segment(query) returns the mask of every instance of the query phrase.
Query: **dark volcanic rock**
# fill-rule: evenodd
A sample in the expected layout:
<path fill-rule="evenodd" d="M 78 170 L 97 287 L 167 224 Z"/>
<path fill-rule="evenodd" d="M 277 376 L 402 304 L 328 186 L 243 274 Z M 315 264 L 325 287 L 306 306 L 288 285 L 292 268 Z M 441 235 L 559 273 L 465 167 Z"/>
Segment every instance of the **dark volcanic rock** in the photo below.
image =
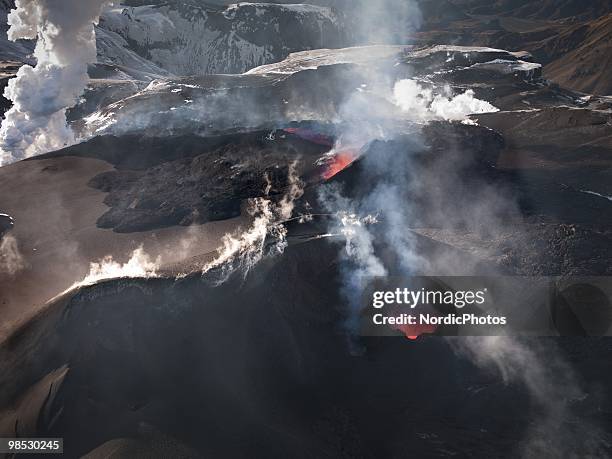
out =
<path fill-rule="evenodd" d="M 139 136 L 103 137 L 41 157 L 46 158 L 68 155 L 88 156 L 106 160 L 114 164 L 117 170 L 102 173 L 91 180 L 90 186 L 109 193 L 104 202 L 111 208 L 97 221 L 100 227 L 113 229 L 118 232 L 132 232 L 176 225 L 198 224 L 239 216 L 241 209 L 241 203 L 247 199 L 263 196 L 268 183 L 271 196 L 283 193 L 287 186 L 288 166 L 296 161 L 298 173 L 309 181 L 321 181 L 321 171 L 315 164 L 332 146 L 306 140 L 283 130 L 270 130 L 202 137 L 188 135 L 154 139 Z M 495 164 L 505 142 L 495 131 L 478 126 L 444 122 L 435 122 L 425 127 L 422 135 L 424 143 L 415 147 L 411 135 L 406 135 L 397 141 L 373 143 L 369 149 L 420 149 L 423 164 L 427 164 L 433 158 L 459 164 L 465 169 L 471 168 L 471 173 L 477 175 L 485 174 Z M 342 128 L 314 123 L 301 123 L 315 132 L 325 129 L 332 132 Z"/>
<path fill-rule="evenodd" d="M 203 139 L 184 137 L 168 138 L 165 147 L 157 143 L 154 149 L 162 154 L 166 153 L 165 148 L 173 152 L 167 156 L 156 156 L 154 151 L 142 149 L 142 166 L 136 167 L 138 152 L 120 152 L 121 142 L 118 138 L 111 150 L 119 157 L 119 170 L 103 173 L 92 179 L 89 185 L 109 193 L 104 202 L 112 208 L 98 220 L 98 225 L 104 228 L 113 228 L 118 232 L 131 232 L 175 225 L 201 224 L 210 221 L 226 219 L 240 215 L 241 203 L 246 199 L 263 196 L 268 185 L 270 194 L 275 195 L 283 192 L 287 186 L 289 164 L 296 162 L 300 173 L 308 171 L 325 150 L 323 146 L 308 142 L 290 134 L 259 131 L 252 133 Z M 121 161 L 123 153 L 131 159 L 126 163 Z"/>
<path fill-rule="evenodd" d="M 341 281 L 341 266 L 334 261 L 342 245 L 319 241 L 290 246 L 282 257 L 265 260 L 246 277 L 235 275 L 226 283 L 213 288 L 199 274 L 182 279 L 115 280 L 75 290 L 51 302 L 50 308 L 0 347 L 0 407 L 22 397 L 33 400 L 29 412 L 9 410 L 0 415 L 0 434 L 7 436 L 26 419 L 40 419 L 28 433 L 32 436 L 63 436 L 68 457 L 79 457 L 109 441 L 125 450 L 124 438 L 134 438 L 128 451 L 167 452 L 160 440 L 179 446 L 183 454 L 218 457 L 427 457 L 433 451 L 480 458 L 516 457 L 535 423 L 545 422 L 524 386 L 497 373 L 483 371 L 453 352 L 454 341 L 425 336 L 414 342 L 401 337 L 361 338 L 359 352 L 347 342 L 338 293 Z M 612 411 L 610 403 L 595 388 L 610 385 L 610 340 L 561 339 L 531 340 L 524 343 L 561 382 L 570 377 L 554 369 L 558 352 L 567 359 L 578 377 L 588 377 L 592 384 L 584 399 L 568 402 L 562 419 L 554 418 L 555 432 L 564 431 L 563 443 L 556 446 L 579 456 L 585 444 L 605 458 L 610 452 L 609 432 L 603 428 Z M 38 396 L 54 381 L 52 396 L 42 411 Z"/>

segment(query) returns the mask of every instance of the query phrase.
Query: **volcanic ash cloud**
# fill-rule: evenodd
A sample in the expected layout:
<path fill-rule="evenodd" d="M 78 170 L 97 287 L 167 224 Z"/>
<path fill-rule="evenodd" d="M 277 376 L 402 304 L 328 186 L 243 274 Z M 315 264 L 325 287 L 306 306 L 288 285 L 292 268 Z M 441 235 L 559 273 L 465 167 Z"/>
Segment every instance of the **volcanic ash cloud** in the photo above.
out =
<path fill-rule="evenodd" d="M 16 0 L 14 9 L 8 14 L 8 38 L 13 41 L 20 39 L 38 39 L 34 54 L 37 61 L 36 67 L 25 65 L 20 68 L 16 77 L 10 81 L 3 95 L 14 103 L 8 112 L 0 129 L 0 165 L 2 165 L 69 145 L 75 143 L 75 136 L 66 121 L 66 110 L 76 104 L 83 93 L 88 82 L 87 65 L 96 61 L 96 47 L 94 27 L 104 6 L 112 2 L 106 0 Z"/>

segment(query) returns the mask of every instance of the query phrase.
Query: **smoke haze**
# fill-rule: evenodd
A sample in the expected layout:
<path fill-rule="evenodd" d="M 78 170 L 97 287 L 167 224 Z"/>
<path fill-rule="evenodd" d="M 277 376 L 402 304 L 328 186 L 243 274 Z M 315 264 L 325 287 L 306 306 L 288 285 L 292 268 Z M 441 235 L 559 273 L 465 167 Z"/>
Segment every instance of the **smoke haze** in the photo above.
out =
<path fill-rule="evenodd" d="M 599 428 L 582 419 L 578 420 L 573 415 L 573 404 L 586 397 L 570 365 L 559 356 L 559 351 L 552 343 L 533 340 L 520 340 L 516 338 L 501 336 L 490 336 L 486 337 L 469 337 L 448 339 L 457 355 L 466 357 L 482 369 L 498 374 L 505 384 L 515 383 L 525 387 L 533 402 L 534 423 L 527 429 L 527 434 L 517 453 L 526 458 L 559 457 L 574 457 L 568 452 L 573 451 L 583 457 L 604 457 L 604 452 L 599 450 L 600 445 L 597 439 L 600 434 Z"/>

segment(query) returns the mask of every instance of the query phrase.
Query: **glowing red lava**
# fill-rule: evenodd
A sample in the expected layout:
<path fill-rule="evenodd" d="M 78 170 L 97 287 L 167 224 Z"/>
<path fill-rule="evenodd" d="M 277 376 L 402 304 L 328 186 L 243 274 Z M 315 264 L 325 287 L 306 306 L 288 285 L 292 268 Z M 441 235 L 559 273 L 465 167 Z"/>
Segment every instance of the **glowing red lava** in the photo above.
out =
<path fill-rule="evenodd" d="M 350 165 L 357 159 L 357 153 L 353 150 L 345 150 L 339 152 L 334 155 L 326 165 L 326 169 L 323 174 L 323 179 L 328 180 L 346 168 Z"/>
<path fill-rule="evenodd" d="M 416 340 L 420 336 L 424 334 L 430 334 L 436 331 L 436 325 L 420 324 L 411 325 L 405 324 L 407 325 L 397 325 L 392 328 L 402 332 L 408 339 L 412 340 Z"/>

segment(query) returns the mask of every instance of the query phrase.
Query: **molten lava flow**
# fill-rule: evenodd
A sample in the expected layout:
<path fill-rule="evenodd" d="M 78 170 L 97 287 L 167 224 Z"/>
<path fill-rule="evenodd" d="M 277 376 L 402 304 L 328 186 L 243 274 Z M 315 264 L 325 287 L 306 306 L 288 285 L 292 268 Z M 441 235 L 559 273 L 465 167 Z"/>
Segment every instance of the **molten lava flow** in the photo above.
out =
<path fill-rule="evenodd" d="M 328 180 L 346 168 L 350 165 L 357 159 L 357 155 L 355 150 L 345 150 L 338 152 L 330 158 L 330 161 L 326 165 L 326 169 L 323 173 L 323 179 Z"/>

